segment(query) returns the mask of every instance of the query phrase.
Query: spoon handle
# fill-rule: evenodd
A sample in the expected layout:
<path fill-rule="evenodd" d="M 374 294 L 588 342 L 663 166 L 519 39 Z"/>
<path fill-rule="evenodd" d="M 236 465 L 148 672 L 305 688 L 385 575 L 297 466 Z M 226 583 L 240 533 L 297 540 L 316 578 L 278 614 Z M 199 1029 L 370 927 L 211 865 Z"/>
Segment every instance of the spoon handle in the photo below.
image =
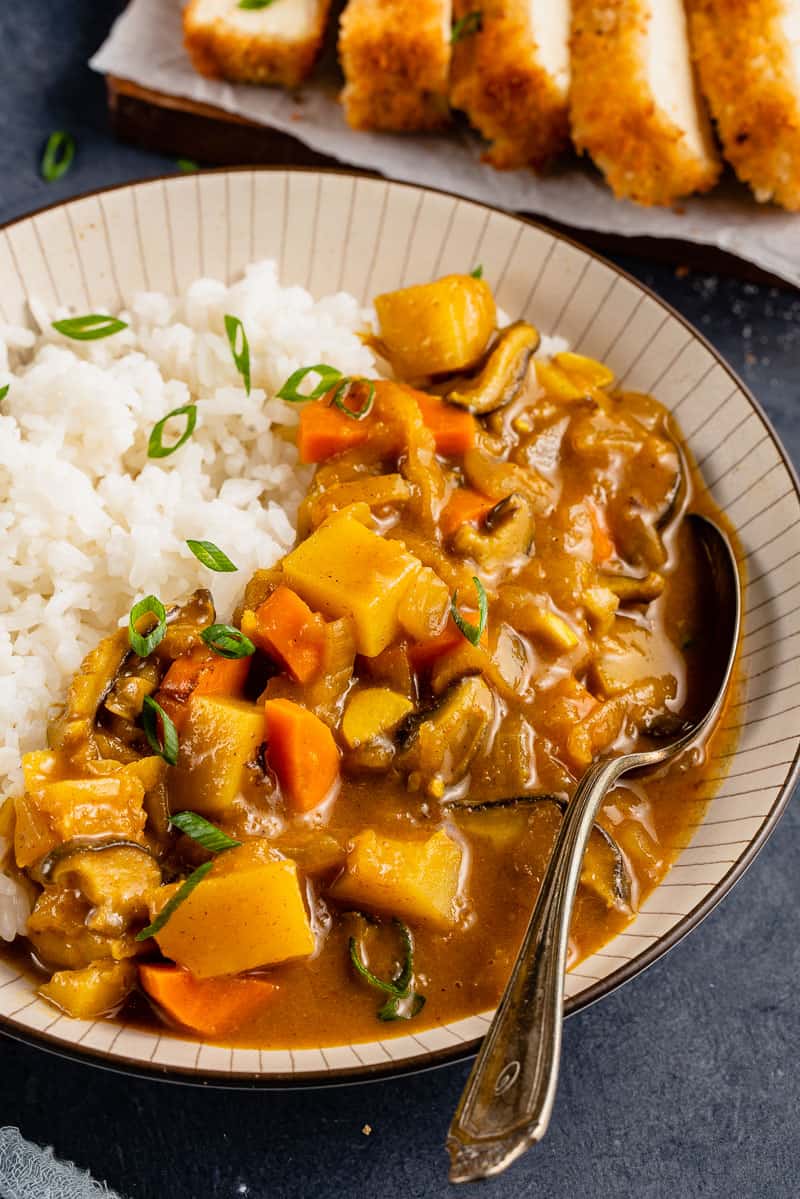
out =
<path fill-rule="evenodd" d="M 586 846 L 604 794 L 626 768 L 621 758 L 596 762 L 587 771 L 567 806 L 518 958 L 493 1021 L 480 1050 L 455 1113 L 446 1142 L 451 1156 L 450 1179 L 456 1183 L 497 1174 L 545 1134 L 554 1104 L 560 1054 L 565 969 L 571 916 Z"/>

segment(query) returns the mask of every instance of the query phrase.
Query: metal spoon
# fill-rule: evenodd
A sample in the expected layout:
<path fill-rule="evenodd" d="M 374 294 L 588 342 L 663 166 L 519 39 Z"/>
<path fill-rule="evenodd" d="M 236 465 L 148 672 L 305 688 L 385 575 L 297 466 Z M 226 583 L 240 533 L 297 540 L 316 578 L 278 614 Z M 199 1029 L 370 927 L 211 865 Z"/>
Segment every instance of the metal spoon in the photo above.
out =
<path fill-rule="evenodd" d="M 500 1173 L 545 1134 L 554 1106 L 560 1055 L 565 969 L 571 916 L 586 846 L 604 796 L 620 777 L 630 771 L 660 765 L 696 744 L 710 731 L 719 716 L 731 678 L 739 639 L 741 612 L 740 584 L 735 558 L 727 538 L 713 522 L 695 513 L 687 517 L 704 553 L 715 598 L 714 625 L 709 637 L 708 700 L 703 714 L 669 742 L 644 751 L 598 760 L 587 770 L 568 805 L 515 966 L 456 1109 L 446 1142 L 451 1158 L 450 1180 L 459 1183 Z"/>

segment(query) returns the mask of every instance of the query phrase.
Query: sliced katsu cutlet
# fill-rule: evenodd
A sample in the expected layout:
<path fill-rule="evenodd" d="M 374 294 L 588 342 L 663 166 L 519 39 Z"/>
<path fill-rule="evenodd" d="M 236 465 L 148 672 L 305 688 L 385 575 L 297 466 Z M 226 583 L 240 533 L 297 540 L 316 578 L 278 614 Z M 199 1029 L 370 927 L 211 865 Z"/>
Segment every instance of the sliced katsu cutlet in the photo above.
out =
<path fill-rule="evenodd" d="M 692 48 L 701 84 L 714 117 L 725 155 L 743 181 L 750 185 L 758 201 L 772 200 L 790 210 L 800 212 L 800 0 L 688 0 Z"/>
<path fill-rule="evenodd" d="M 483 0 L 478 20 L 476 0 L 454 0 L 455 28 L 462 32 L 453 45 L 450 96 L 452 106 L 462 110 L 490 144 L 485 157 L 497 168 L 542 167 L 566 146 L 568 139 L 569 34 L 569 0 Z"/>
<path fill-rule="evenodd" d="M 239 82 L 295 87 L 309 75 L 321 47 L 331 0 L 279 0 L 261 8 L 242 9 L 239 0 L 190 0 L 183 13 L 184 42 L 195 69 L 203 75 Z"/>
<path fill-rule="evenodd" d="M 686 18 L 681 0 L 573 0 L 571 50 L 570 116 L 573 139 L 578 150 L 589 154 L 617 196 L 646 205 L 668 204 L 681 197 L 712 188 L 721 170 L 704 103 L 695 79 L 690 56 Z"/>
<path fill-rule="evenodd" d="M 419 131 L 444 127 L 449 121 L 448 93 L 452 0 L 350 0 L 341 17 L 339 45 L 340 59 L 346 82 L 342 97 L 346 117 L 352 128 L 393 131 Z"/>

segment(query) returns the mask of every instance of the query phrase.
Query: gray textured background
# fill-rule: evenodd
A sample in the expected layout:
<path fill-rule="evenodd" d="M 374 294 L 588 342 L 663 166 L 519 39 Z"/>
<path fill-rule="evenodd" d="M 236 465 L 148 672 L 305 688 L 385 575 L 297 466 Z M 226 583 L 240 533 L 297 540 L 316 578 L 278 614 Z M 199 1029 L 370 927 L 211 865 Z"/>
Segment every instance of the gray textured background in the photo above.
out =
<path fill-rule="evenodd" d="M 795 803 L 749 873 L 698 930 L 642 977 L 566 1023 L 562 1077 L 556 1114 L 547 1140 L 498 1180 L 482 1185 L 476 1194 L 534 1199 L 786 1199 L 798 1195 L 800 1113 L 798 987 L 800 956 L 798 945 L 798 809 Z M 461 1065 L 409 1078 L 336 1090 L 284 1094 L 216 1092 L 130 1079 L 70 1063 L 2 1038 L 0 1045 L 0 1124 L 17 1123 L 27 1137 L 48 1143 L 133 1199 L 201 1199 L 231 1196 L 327 1198 L 357 1194 L 365 1199 L 454 1195 L 446 1182 L 445 1131 L 467 1071 Z M 118 0 L 27 1 L 24 6 L 0 3 L 0 45 L 3 49 L 0 109 L 0 222 L 48 202 L 99 186 L 175 170 L 173 161 L 115 143 L 108 132 L 102 83 L 84 65 L 121 5 Z M 800 300 L 794 293 L 696 274 L 677 278 L 674 268 L 616 256 L 618 261 L 676 306 L 710 338 L 761 399 L 794 460 L 800 462 Z M 79 142 L 75 167 L 59 184 L 43 184 L 36 170 L 45 138 L 55 128 L 69 129 Z"/>

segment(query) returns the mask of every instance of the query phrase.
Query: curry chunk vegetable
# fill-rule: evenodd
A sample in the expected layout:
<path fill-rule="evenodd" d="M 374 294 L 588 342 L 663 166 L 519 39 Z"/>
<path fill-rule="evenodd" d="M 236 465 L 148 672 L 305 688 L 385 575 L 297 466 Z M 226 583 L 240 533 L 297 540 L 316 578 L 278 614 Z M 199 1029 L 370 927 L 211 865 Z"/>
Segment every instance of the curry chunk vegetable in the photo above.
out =
<path fill-rule="evenodd" d="M 145 1010 L 183 1035 L 268 1047 L 336 1044 L 375 1037 L 377 1023 L 442 1022 L 491 1007 L 503 988 L 563 815 L 582 773 L 595 758 L 644 744 L 653 730 L 691 715 L 708 607 L 701 562 L 681 515 L 710 501 L 696 490 L 672 419 L 654 398 L 618 388 L 608 366 L 571 351 L 538 358 L 539 332 L 523 318 L 499 328 L 494 296 L 482 278 L 453 275 L 376 297 L 372 343 L 392 369 L 390 379 L 349 379 L 324 363 L 295 372 L 277 396 L 299 406 L 299 459 L 315 468 L 298 515 L 298 540 L 285 556 L 244 580 L 236 613 L 219 614 L 204 587 L 178 604 L 149 595 L 86 657 L 43 748 L 25 756 L 23 791 L 0 810 L 0 843 L 12 846 L 7 863 L 33 896 L 27 941 L 48 976 L 39 993 L 62 1012 L 83 1019 Z M 584 862 L 569 950 L 572 965 L 621 930 L 665 872 L 701 806 L 706 767 L 699 759 L 613 791 L 598 818 Z"/>

